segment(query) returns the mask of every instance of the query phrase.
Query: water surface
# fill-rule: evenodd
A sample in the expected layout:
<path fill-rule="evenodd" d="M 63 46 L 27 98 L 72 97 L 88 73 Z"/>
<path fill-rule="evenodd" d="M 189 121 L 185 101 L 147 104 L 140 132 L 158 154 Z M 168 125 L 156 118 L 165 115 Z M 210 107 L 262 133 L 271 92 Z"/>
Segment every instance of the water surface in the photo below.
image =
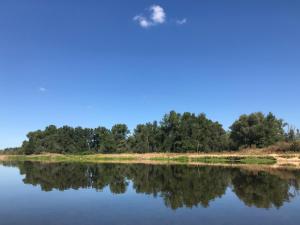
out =
<path fill-rule="evenodd" d="M 147 224 L 151 225 L 170 224 L 202 224 L 211 225 L 234 224 L 247 225 L 260 224 L 264 225 L 271 224 L 298 225 L 300 221 L 300 199 L 298 194 L 300 182 L 300 171 L 284 169 L 277 170 L 273 169 L 255 170 L 232 168 L 201 166 L 173 165 L 112 164 L 45 163 L 29 162 L 5 162 L 0 165 L 0 225 L 106 225 Z"/>

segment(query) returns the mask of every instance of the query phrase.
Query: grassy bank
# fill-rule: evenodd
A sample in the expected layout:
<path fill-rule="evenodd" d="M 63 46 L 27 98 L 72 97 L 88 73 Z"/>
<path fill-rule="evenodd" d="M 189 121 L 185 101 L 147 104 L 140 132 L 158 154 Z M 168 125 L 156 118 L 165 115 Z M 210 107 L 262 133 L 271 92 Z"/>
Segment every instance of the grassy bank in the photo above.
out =
<path fill-rule="evenodd" d="M 104 154 L 82 155 L 70 155 L 54 154 L 28 155 L 9 155 L 0 157 L 0 160 L 30 161 L 53 162 L 92 162 L 96 163 L 105 162 L 117 162 L 140 163 L 151 163 L 155 164 L 159 163 L 162 164 L 167 163 L 190 164 L 204 163 L 205 164 L 246 164 L 269 165 L 281 163 L 283 164 L 294 163 L 298 163 L 300 168 L 300 154 L 259 154 L 240 152 L 242 153 L 227 153 L 205 154 L 200 154 L 188 153 L 184 154 L 166 153 L 131 154 Z"/>
<path fill-rule="evenodd" d="M 217 163 L 225 164 L 227 163 L 234 164 L 266 164 L 264 165 L 274 164 L 277 162 L 276 158 L 275 158 L 271 156 L 256 157 L 250 156 L 241 157 L 233 156 L 230 156 L 226 157 L 202 157 L 192 158 L 191 161 L 194 162 L 212 163 L 216 164 Z"/>
<path fill-rule="evenodd" d="M 6 160 L 27 161 L 31 161 L 52 162 L 93 162 L 114 161 L 132 161 L 137 160 L 137 158 L 132 156 L 128 156 L 124 157 L 125 156 L 119 156 L 119 157 L 114 155 L 110 156 L 110 155 L 65 155 L 58 154 L 45 154 L 41 155 L 16 155 L 6 156 L 5 158 Z"/>

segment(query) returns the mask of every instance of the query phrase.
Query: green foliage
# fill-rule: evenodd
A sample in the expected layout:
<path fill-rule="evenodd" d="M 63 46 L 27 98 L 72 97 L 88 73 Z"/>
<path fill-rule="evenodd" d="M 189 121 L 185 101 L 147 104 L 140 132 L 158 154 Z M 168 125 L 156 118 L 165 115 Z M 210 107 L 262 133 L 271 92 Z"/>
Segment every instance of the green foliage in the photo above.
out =
<path fill-rule="evenodd" d="M 132 150 L 136 152 L 142 153 L 145 152 L 158 152 L 160 148 L 161 144 L 161 131 L 156 121 L 152 122 L 154 123 L 139 124 L 134 130 L 133 136 L 130 138 L 129 145 L 130 145 Z"/>
<path fill-rule="evenodd" d="M 112 127 L 111 131 L 113 138 L 114 143 L 113 141 L 114 150 L 118 153 L 126 152 L 128 150 L 127 145 L 127 137 L 130 132 L 129 131 L 127 125 L 123 124 L 117 124 Z"/>
<path fill-rule="evenodd" d="M 30 132 L 27 136 L 28 140 L 24 142 L 22 147 L 25 154 L 34 154 L 32 153 L 38 154 L 43 152 L 56 153 L 77 153 L 85 151 L 91 151 L 93 143 L 93 129 L 84 129 L 80 127 L 73 128 L 68 126 L 64 126 L 60 128 L 56 128 L 54 125 L 49 126 L 43 131 Z"/>
<path fill-rule="evenodd" d="M 272 145 L 273 144 L 284 139 L 284 124 L 282 120 L 276 118 L 271 112 L 266 116 L 259 112 L 257 113 L 253 113 L 249 115 L 243 115 L 236 121 L 233 124 L 230 128 L 231 130 L 230 138 L 236 146 L 237 148 L 244 147 L 250 147 L 254 146 L 260 148 Z"/>
<path fill-rule="evenodd" d="M 24 153 L 22 149 L 23 148 L 17 147 L 13 147 L 15 148 L 6 148 L 2 150 L 0 150 L 0 155 L 17 155 L 22 154 Z"/>
<path fill-rule="evenodd" d="M 29 155 L 32 154 L 39 154 L 44 152 L 69 154 L 96 153 L 115 153 L 134 152 L 138 153 L 157 152 L 175 152 L 179 153 L 194 152 L 212 152 L 237 149 L 247 147 L 266 147 L 283 140 L 290 141 L 295 141 L 300 138 L 299 130 L 291 129 L 285 134 L 283 129 L 285 125 L 281 119 L 277 119 L 272 113 L 265 115 L 261 113 L 253 113 L 249 115 L 242 115 L 230 128 L 232 132 L 226 132 L 220 123 L 208 119 L 205 114 L 201 114 L 197 115 L 189 112 L 179 113 L 172 111 L 162 117 L 161 121 L 137 125 L 131 136 L 126 124 L 116 124 L 110 129 L 104 127 L 100 127 L 93 129 L 79 127 L 73 128 L 74 127 L 65 126 L 58 128 L 52 124 L 44 129 L 28 133 L 26 142 L 24 141 L 22 147 L 18 149 L 18 153 Z"/>
<path fill-rule="evenodd" d="M 221 151 L 227 149 L 227 139 L 226 132 L 218 122 L 214 122 L 206 118 L 204 114 L 197 115 L 187 112 L 182 114 L 172 111 L 168 114 L 166 114 L 160 124 L 160 132 L 156 132 L 156 140 L 160 141 L 158 144 L 160 150 L 167 152 L 183 152 L 200 151 L 204 152 L 215 151 Z"/>
<path fill-rule="evenodd" d="M 110 130 L 104 127 L 99 127 L 95 129 L 94 134 L 94 144 L 93 146 L 98 152 L 105 153 L 113 152 L 114 148 L 115 148 L 114 143 L 114 139 L 113 135 Z"/>

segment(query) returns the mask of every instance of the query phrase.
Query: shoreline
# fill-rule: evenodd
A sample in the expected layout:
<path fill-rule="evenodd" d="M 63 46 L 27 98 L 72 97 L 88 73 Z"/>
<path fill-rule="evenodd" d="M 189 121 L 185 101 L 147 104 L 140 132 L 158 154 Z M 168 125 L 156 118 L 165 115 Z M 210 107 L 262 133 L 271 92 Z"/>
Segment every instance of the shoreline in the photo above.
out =
<path fill-rule="evenodd" d="M 133 153 L 111 154 L 74 155 L 52 154 L 48 153 L 37 155 L 0 155 L 0 161 L 33 161 L 53 163 L 58 162 L 68 162 L 91 163 L 130 163 L 153 164 L 176 164 L 199 165 L 248 166 L 248 165 L 255 166 L 266 166 L 272 168 L 282 168 L 286 167 L 300 169 L 300 153 L 268 153 L 270 154 L 253 152 L 225 152 L 220 153 L 147 153 L 141 154 Z"/>

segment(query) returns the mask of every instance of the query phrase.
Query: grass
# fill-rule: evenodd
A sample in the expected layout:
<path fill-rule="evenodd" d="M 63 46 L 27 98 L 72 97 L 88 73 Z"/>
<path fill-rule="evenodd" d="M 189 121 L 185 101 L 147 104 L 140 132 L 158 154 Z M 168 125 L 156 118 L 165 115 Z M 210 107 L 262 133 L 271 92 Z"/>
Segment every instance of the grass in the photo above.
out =
<path fill-rule="evenodd" d="M 230 163 L 233 161 L 228 159 L 230 158 L 228 157 L 194 157 L 196 158 L 192 158 L 191 161 L 194 162 L 210 163 Z"/>
<path fill-rule="evenodd" d="M 241 163 L 246 164 L 274 164 L 276 163 L 276 159 L 274 157 L 270 156 L 265 156 L 267 157 L 246 157 L 241 159 Z"/>
<path fill-rule="evenodd" d="M 59 162 L 94 162 L 113 161 L 127 161 L 136 160 L 136 158 L 134 157 L 114 157 L 108 156 L 86 155 L 41 155 L 27 156 L 21 155 L 23 156 L 9 156 L 8 158 L 9 160 L 26 161 L 38 161 Z"/>
<path fill-rule="evenodd" d="M 253 155 L 212 155 L 178 154 L 126 154 L 116 155 L 118 154 L 110 155 L 99 154 L 89 155 L 72 155 L 50 154 L 45 154 L 43 155 L 16 155 L 6 156 L 6 159 L 10 160 L 23 161 L 33 161 L 56 162 L 96 162 L 94 163 L 101 162 L 148 162 L 153 163 L 157 161 L 169 163 L 181 163 L 185 164 L 192 163 L 199 163 L 222 164 L 264 164 L 268 165 L 277 163 L 277 158 L 272 156 L 264 155 L 266 156 L 260 155 L 257 156 Z"/>
<path fill-rule="evenodd" d="M 248 156 L 242 157 L 235 156 L 232 156 L 228 157 L 196 157 L 191 159 L 192 162 L 214 163 L 220 163 L 239 164 L 272 164 L 276 163 L 276 159 L 275 158 L 271 156 L 259 157 Z"/>
<path fill-rule="evenodd" d="M 187 163 L 189 162 L 189 157 L 185 156 L 180 156 L 178 157 L 153 157 L 148 159 L 151 161 L 168 161 Z"/>

